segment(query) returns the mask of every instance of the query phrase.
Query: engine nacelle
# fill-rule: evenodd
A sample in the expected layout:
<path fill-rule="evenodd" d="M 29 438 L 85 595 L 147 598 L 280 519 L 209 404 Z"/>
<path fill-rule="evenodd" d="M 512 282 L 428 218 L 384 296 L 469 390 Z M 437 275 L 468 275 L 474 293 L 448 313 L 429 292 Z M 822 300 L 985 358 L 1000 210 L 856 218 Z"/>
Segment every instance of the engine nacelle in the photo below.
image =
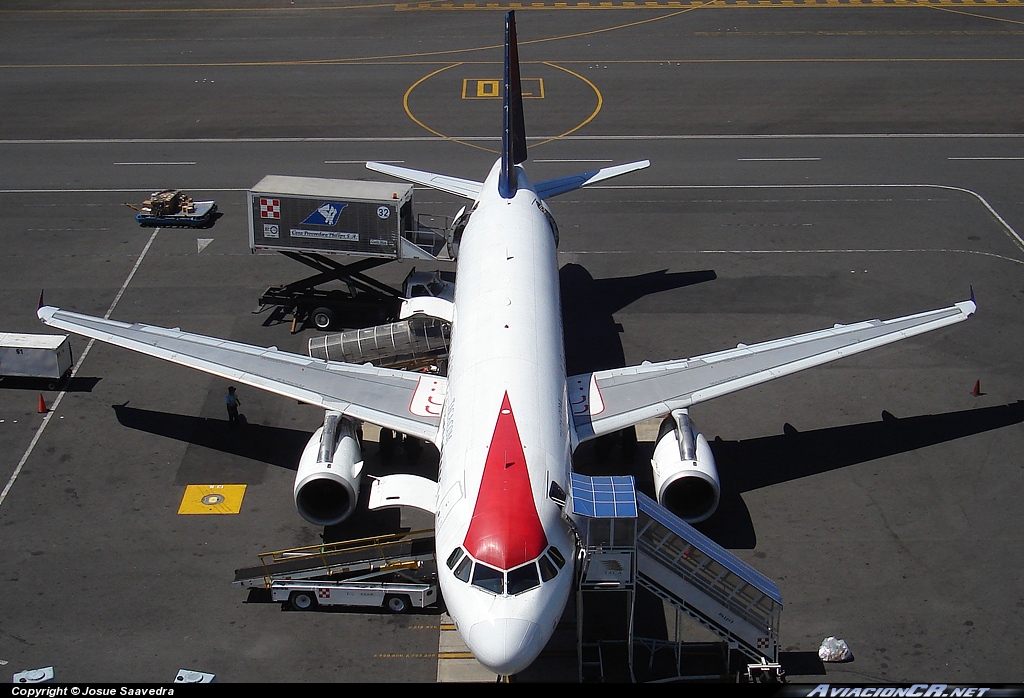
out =
<path fill-rule="evenodd" d="M 720 482 L 714 457 L 706 438 L 698 431 L 690 420 L 686 410 L 675 410 L 662 422 L 652 461 L 655 489 L 659 503 L 689 523 L 697 523 L 710 517 L 718 507 L 721 492 Z"/>
<path fill-rule="evenodd" d="M 355 421 L 330 410 L 326 416 L 324 426 L 317 430 L 307 444 L 300 458 L 293 491 L 295 505 L 300 515 L 312 524 L 326 526 L 342 522 L 353 513 L 358 501 L 361 475 L 363 464 L 360 445 Z"/>

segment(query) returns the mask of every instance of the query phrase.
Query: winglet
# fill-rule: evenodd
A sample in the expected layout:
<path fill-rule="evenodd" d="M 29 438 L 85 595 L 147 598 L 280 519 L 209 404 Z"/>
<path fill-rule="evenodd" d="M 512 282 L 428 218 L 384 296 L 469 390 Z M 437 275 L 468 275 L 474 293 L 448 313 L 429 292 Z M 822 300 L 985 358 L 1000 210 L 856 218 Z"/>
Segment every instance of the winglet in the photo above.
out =
<path fill-rule="evenodd" d="M 973 285 L 970 285 L 970 296 L 969 300 L 956 303 L 955 306 L 961 310 L 965 317 L 969 317 L 975 313 L 977 309 L 977 304 L 975 295 Z"/>
<path fill-rule="evenodd" d="M 41 289 L 38 301 L 37 307 L 37 311 L 44 306 L 44 289 Z"/>
<path fill-rule="evenodd" d="M 513 198 L 518 188 L 516 166 L 527 160 L 526 137 L 514 11 L 509 11 L 506 16 L 506 32 L 502 148 L 502 161 L 499 182 L 499 192 L 504 199 Z"/>

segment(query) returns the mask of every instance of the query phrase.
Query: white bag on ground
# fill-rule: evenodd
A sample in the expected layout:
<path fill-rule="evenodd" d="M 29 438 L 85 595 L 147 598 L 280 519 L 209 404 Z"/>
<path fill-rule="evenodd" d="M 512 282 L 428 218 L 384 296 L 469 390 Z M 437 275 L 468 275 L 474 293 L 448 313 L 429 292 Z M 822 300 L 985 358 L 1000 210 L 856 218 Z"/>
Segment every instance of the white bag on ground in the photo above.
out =
<path fill-rule="evenodd" d="M 852 660 L 852 654 L 847 644 L 844 640 L 839 639 L 830 636 L 824 639 L 818 651 L 819 658 L 824 662 L 843 662 Z"/>

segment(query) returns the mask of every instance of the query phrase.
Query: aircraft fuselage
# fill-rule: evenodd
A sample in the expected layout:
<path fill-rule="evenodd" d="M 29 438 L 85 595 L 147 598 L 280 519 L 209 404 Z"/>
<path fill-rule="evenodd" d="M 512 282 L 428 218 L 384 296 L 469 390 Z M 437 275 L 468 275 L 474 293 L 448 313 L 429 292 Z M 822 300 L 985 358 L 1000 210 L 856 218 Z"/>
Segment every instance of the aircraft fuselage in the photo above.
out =
<path fill-rule="evenodd" d="M 447 392 L 441 421 L 439 495 L 435 527 L 440 583 L 449 612 L 477 659 L 499 674 L 513 674 L 529 665 L 548 641 L 572 589 L 573 538 L 557 504 L 547 496 L 552 482 L 567 489 L 573 442 L 567 394 L 555 235 L 541 202 L 520 169 L 518 192 L 507 200 L 497 193 L 498 164 L 486 180 L 461 241 Z M 459 548 L 475 562 L 472 569 L 457 552 L 461 564 L 445 564 Z M 559 556 L 566 562 L 550 580 L 542 580 Z"/>

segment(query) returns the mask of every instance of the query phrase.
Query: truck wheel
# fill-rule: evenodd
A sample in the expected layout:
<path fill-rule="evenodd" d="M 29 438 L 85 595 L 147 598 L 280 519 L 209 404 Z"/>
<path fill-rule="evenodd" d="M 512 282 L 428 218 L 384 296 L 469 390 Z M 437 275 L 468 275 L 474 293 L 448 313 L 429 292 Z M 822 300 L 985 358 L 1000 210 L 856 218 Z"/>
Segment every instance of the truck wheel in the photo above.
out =
<path fill-rule="evenodd" d="M 403 613 L 408 610 L 410 603 L 408 597 L 396 595 L 390 595 L 385 598 L 385 604 L 390 612 L 398 614 Z"/>
<path fill-rule="evenodd" d="M 311 610 L 317 606 L 316 598 L 309 592 L 301 591 L 297 591 L 290 594 L 289 601 L 293 609 L 304 611 Z"/>
<path fill-rule="evenodd" d="M 315 326 L 321 330 L 327 330 L 332 326 L 335 320 L 335 313 L 331 309 L 324 307 L 319 307 L 312 312 L 311 318 Z"/>

